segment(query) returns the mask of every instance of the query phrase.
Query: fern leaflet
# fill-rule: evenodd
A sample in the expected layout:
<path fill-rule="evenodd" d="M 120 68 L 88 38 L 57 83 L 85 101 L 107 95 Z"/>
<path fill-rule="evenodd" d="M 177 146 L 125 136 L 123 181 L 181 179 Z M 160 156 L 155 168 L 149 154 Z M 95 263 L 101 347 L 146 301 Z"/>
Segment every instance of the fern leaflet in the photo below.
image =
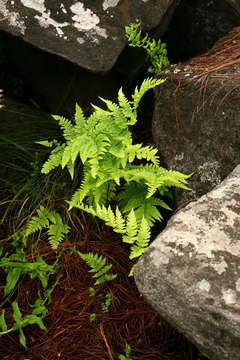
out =
<path fill-rule="evenodd" d="M 105 282 L 105 281 L 109 281 L 115 279 L 117 276 L 117 274 L 107 274 L 107 272 L 111 269 L 112 265 L 111 264 L 107 265 L 106 264 L 106 258 L 102 257 L 97 254 L 89 253 L 88 254 L 80 253 L 78 250 L 77 252 L 82 259 L 92 268 L 89 272 L 93 272 L 94 273 L 93 278 L 97 278 L 97 279 L 94 284 L 94 285 L 98 285 Z"/>
<path fill-rule="evenodd" d="M 49 239 L 52 249 L 56 250 L 59 244 L 64 238 L 67 233 L 68 233 L 70 228 L 67 224 L 63 224 L 61 216 L 55 211 L 51 211 L 45 208 L 41 205 L 37 212 L 38 215 L 31 218 L 27 224 L 26 229 L 26 236 L 30 235 L 45 228 L 49 229 L 48 230 Z"/>

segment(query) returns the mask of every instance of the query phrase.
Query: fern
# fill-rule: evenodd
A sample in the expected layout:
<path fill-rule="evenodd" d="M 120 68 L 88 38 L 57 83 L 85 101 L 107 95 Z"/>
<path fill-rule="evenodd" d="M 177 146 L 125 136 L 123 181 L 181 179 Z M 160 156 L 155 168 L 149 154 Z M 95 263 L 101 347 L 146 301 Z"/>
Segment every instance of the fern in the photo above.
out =
<path fill-rule="evenodd" d="M 148 90 L 152 89 L 157 86 L 165 82 L 165 79 L 158 79 L 158 80 L 150 78 L 146 78 L 148 79 L 144 79 L 139 89 L 136 86 L 134 94 L 132 96 L 133 100 L 131 103 L 133 104 L 133 108 L 135 111 L 138 107 L 139 103 L 141 100 L 143 96 Z M 131 122 L 128 124 L 132 125 L 136 124 Z"/>
<path fill-rule="evenodd" d="M 48 227 L 49 225 L 48 213 L 49 213 L 47 209 L 40 205 L 40 207 L 37 211 L 37 216 L 33 216 L 29 221 L 27 224 L 26 231 L 26 236 L 28 236 L 36 232 Z"/>
<path fill-rule="evenodd" d="M 106 225 L 111 226 L 116 233 L 121 233 L 122 235 L 123 242 L 127 243 L 131 245 L 130 259 L 137 257 L 145 251 L 149 243 L 150 239 L 150 227 L 147 221 L 143 216 L 139 224 L 134 211 L 133 208 L 125 219 L 117 207 L 114 213 L 110 206 L 107 209 L 103 204 L 102 206 L 98 205 L 95 208 L 91 206 L 86 206 L 82 204 L 77 206 L 78 208 L 83 210 L 105 221 Z"/>
<path fill-rule="evenodd" d="M 159 159 L 156 148 L 133 143 L 130 127 L 137 122 L 137 110 L 140 100 L 148 90 L 162 84 L 165 80 L 148 78 L 144 80 L 140 87 L 136 87 L 130 102 L 124 94 L 122 88 L 118 91 L 118 103 L 102 99 L 106 106 L 106 111 L 95 105 L 92 113 L 87 119 L 77 104 L 75 118 L 73 123 L 59 116 L 53 117 L 58 121 L 63 133 L 64 140 L 62 144 L 54 142 L 44 142 L 43 145 L 53 147 L 52 151 L 47 162 L 43 165 L 42 172 L 47 173 L 58 166 L 67 167 L 72 178 L 77 168 L 75 165 L 77 161 L 81 160 L 83 167 L 83 175 L 80 175 L 81 183 L 68 202 L 70 209 L 74 207 L 81 209 L 101 219 L 116 232 L 121 234 L 124 242 L 130 245 L 130 258 L 138 257 L 148 245 L 150 237 L 150 227 L 157 221 L 162 219 L 159 207 L 170 209 L 159 197 L 167 192 L 170 187 L 176 187 L 188 189 L 186 185 L 188 176 L 175 171 L 169 171 L 159 166 Z M 55 213 L 51 216 L 39 216 L 30 222 L 27 229 L 40 230 L 47 227 L 50 238 L 51 244 L 55 249 L 68 231 L 68 226 L 61 223 L 59 216 Z M 139 164 L 135 163 L 136 159 Z"/>
<path fill-rule="evenodd" d="M 63 224 L 61 216 L 56 212 L 55 211 L 51 211 L 48 215 L 48 219 L 49 219 L 51 223 L 48 230 L 49 239 L 51 246 L 54 250 L 56 250 L 59 244 L 64 238 L 67 233 L 68 233 L 70 228 L 69 227 L 67 224 Z"/>
<path fill-rule="evenodd" d="M 132 182 L 124 185 L 123 190 L 118 196 L 118 200 L 120 201 L 120 207 L 122 212 L 128 214 L 134 208 L 136 218 L 139 223 L 143 216 L 151 227 L 155 221 L 160 221 L 162 218 L 161 214 L 158 208 L 160 206 L 166 209 L 171 210 L 169 206 L 162 200 L 156 197 L 147 198 L 147 189 L 146 185 L 139 183 Z"/>
<path fill-rule="evenodd" d="M 167 55 L 166 44 L 161 42 L 160 38 L 156 43 L 155 39 L 150 40 L 150 39 L 147 33 L 143 38 L 139 28 L 139 24 L 133 24 L 133 23 L 129 26 L 125 26 L 125 30 L 128 37 L 129 45 L 135 47 L 140 47 L 144 48 L 148 55 L 148 59 L 151 65 L 148 68 L 148 72 L 158 74 L 161 70 L 163 66 L 167 66 L 170 64 Z"/>
<path fill-rule="evenodd" d="M 107 313 L 109 310 L 109 306 L 110 306 L 112 302 L 112 298 L 111 293 L 107 293 L 105 296 L 104 300 L 101 304 L 102 311 L 103 313 Z"/>
<path fill-rule="evenodd" d="M 93 278 L 97 279 L 94 284 L 94 285 L 98 285 L 103 283 L 106 281 L 110 281 L 116 278 L 118 274 L 112 274 L 106 273 L 111 269 L 112 265 L 111 264 L 107 265 L 106 264 L 106 258 L 102 257 L 97 254 L 90 253 L 86 254 L 81 253 L 77 251 L 77 252 L 82 259 L 91 267 L 91 271 L 90 269 L 89 272 L 94 273 Z"/>
<path fill-rule="evenodd" d="M 61 216 L 55 211 L 51 210 L 51 211 L 47 209 L 42 206 L 37 210 L 37 216 L 33 216 L 29 221 L 26 226 L 26 230 L 25 234 L 28 236 L 36 232 L 44 229 L 48 229 L 47 232 L 49 236 L 49 240 L 52 248 L 56 250 L 60 242 L 64 239 L 65 235 L 69 232 L 69 227 L 67 224 L 63 224 Z"/>

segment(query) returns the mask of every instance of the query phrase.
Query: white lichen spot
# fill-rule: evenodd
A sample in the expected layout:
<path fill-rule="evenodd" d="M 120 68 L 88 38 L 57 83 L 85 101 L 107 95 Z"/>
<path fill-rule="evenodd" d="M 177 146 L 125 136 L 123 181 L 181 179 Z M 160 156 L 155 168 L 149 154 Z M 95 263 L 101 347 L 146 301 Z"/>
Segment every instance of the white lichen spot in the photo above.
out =
<path fill-rule="evenodd" d="M 44 0 L 21 0 L 22 4 L 26 7 L 31 8 L 41 13 L 45 12 L 46 10 L 44 2 Z"/>
<path fill-rule="evenodd" d="M 223 261 L 216 263 L 212 264 L 212 266 L 216 272 L 220 275 L 225 272 L 226 268 L 228 267 L 227 263 L 223 260 Z"/>
<path fill-rule="evenodd" d="M 64 6 L 64 4 L 62 4 L 61 3 L 60 8 L 62 11 L 62 12 L 66 14 L 67 12 L 67 11 Z"/>
<path fill-rule="evenodd" d="M 45 28 L 49 27 L 51 25 L 55 27 L 58 36 L 62 37 L 64 34 L 62 29 L 61 28 L 69 25 L 69 23 L 68 22 L 60 23 L 51 18 L 50 10 L 46 9 L 44 0 L 21 0 L 22 4 L 26 7 L 36 10 L 36 11 L 41 13 L 41 15 L 36 15 L 34 16 L 38 21 L 40 25 L 41 26 Z"/>
<path fill-rule="evenodd" d="M 102 5 L 104 11 L 111 7 L 115 7 L 119 2 L 121 0 L 104 0 L 103 4 Z"/>
<path fill-rule="evenodd" d="M 175 161 L 182 161 L 184 158 L 184 153 L 183 152 L 179 154 L 176 154 L 175 157 Z"/>
<path fill-rule="evenodd" d="M 150 256 L 152 259 L 155 266 L 158 267 L 161 265 L 167 265 L 169 262 L 169 257 L 167 255 L 156 250 L 157 251 L 153 251 L 150 255 Z"/>
<path fill-rule="evenodd" d="M 105 38 L 108 38 L 108 36 L 106 31 L 107 30 L 98 26 L 97 27 L 96 25 L 95 30 L 97 34 L 98 35 Z"/>
<path fill-rule="evenodd" d="M 240 277 L 236 282 L 236 291 L 240 292 Z"/>
<path fill-rule="evenodd" d="M 235 291 L 231 289 L 226 289 L 228 290 L 222 290 L 223 298 L 224 301 L 226 305 L 230 305 L 235 304 L 237 299 L 236 300 L 237 296 L 236 298 L 236 293 Z"/>
<path fill-rule="evenodd" d="M 45 28 L 49 27 L 50 25 L 54 26 L 58 35 L 58 36 L 62 37 L 64 34 L 63 30 L 61 28 L 69 25 L 69 22 L 59 23 L 50 17 L 50 11 L 48 11 L 43 13 L 42 14 L 41 16 L 35 15 L 35 17 L 39 22 L 40 25 Z"/>
<path fill-rule="evenodd" d="M 210 283 L 205 279 L 202 279 L 199 283 L 198 281 L 198 286 L 200 290 L 209 292 L 209 291 L 211 287 Z"/>
<path fill-rule="evenodd" d="M 7 20 L 9 24 L 10 25 L 14 27 L 19 29 L 22 34 L 24 35 L 26 28 L 25 24 L 23 20 L 21 20 L 19 13 L 11 11 L 10 12 L 6 6 L 6 1 L 0 1 L 0 12 L 2 16 L 3 14 L 3 19 L 1 16 L 1 21 Z"/>
<path fill-rule="evenodd" d="M 84 9 L 84 5 L 80 2 L 78 2 L 76 3 L 70 7 L 70 9 L 74 15 L 72 18 L 74 22 L 74 24 L 73 24 L 78 30 L 83 31 L 87 31 L 93 29 L 100 21 L 99 17 L 95 14 L 89 9 Z"/>
<path fill-rule="evenodd" d="M 78 36 L 77 41 L 79 44 L 83 44 L 85 41 L 83 38 L 79 37 Z"/>
<path fill-rule="evenodd" d="M 214 162 L 206 162 L 198 167 L 198 171 L 202 182 L 210 182 L 213 186 L 217 185 L 221 183 L 221 179 L 219 175 L 218 176 L 218 171 L 220 166 L 218 162 L 216 161 L 212 161 Z"/>
<path fill-rule="evenodd" d="M 14 26 L 18 25 L 17 26 L 20 30 L 21 33 L 24 34 L 26 29 L 25 23 L 21 20 L 20 19 L 20 15 L 18 13 L 14 12 L 12 13 L 11 13 L 9 17 L 9 21 L 10 25 Z"/>

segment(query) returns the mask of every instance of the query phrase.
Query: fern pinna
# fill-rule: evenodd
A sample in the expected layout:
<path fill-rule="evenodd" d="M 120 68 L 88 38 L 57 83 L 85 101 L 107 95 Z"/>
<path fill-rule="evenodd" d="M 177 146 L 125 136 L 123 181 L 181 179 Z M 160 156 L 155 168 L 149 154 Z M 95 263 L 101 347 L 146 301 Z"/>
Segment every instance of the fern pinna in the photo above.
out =
<path fill-rule="evenodd" d="M 62 129 L 65 141 L 61 143 L 56 141 L 43 141 L 39 143 L 53 148 L 49 157 L 43 166 L 42 172 L 46 174 L 58 166 L 67 167 L 71 177 L 78 176 L 83 177 L 80 188 L 75 191 L 69 203 L 70 209 L 74 207 L 84 210 L 102 219 L 117 232 L 122 234 L 124 242 L 131 244 L 131 258 L 140 256 L 148 245 L 150 237 L 150 228 L 156 220 L 160 220 L 161 216 L 158 207 L 169 208 L 159 197 L 170 187 L 174 186 L 186 189 L 187 176 L 175 171 L 169 171 L 159 166 L 159 160 L 156 147 L 139 144 L 133 144 L 132 136 L 129 128 L 137 122 L 137 109 L 142 96 L 150 89 L 161 84 L 165 80 L 153 79 L 149 78 L 144 80 L 140 88 L 136 88 L 131 101 L 128 101 L 121 88 L 118 94 L 118 104 L 102 99 L 106 106 L 106 110 L 94 105 L 92 114 L 87 118 L 77 104 L 75 118 L 73 123 L 60 116 L 53 116 Z M 75 174 L 77 167 L 75 166 L 78 156 L 83 164 L 83 174 Z M 135 165 L 135 159 L 144 160 L 143 164 Z"/>

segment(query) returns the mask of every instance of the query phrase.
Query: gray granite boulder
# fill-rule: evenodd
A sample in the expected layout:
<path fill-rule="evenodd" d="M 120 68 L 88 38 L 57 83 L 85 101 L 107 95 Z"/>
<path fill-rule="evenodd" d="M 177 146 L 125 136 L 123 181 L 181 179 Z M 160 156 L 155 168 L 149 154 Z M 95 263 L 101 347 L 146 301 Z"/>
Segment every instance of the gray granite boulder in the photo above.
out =
<path fill-rule="evenodd" d="M 179 0 L 138 0 L 134 1 L 130 0 L 104 0 L 92 1 L 88 0 L 76 1 L 71 1 L 65 0 L 59 1 L 31 0 L 21 0 L 17 1 L 7 0 L 0 0 L 0 29 L 21 37 L 26 41 L 44 50 L 61 56 L 77 64 L 86 69 L 99 73 L 110 71 L 119 55 L 127 44 L 127 40 L 125 34 L 125 26 L 132 22 L 141 22 L 143 29 L 148 30 L 159 25 L 162 19 L 167 23 L 166 19 L 167 13 L 172 14 L 169 10 L 179 4 Z"/>
<path fill-rule="evenodd" d="M 167 167 L 189 174 L 193 173 L 190 183 L 193 192 L 177 192 L 177 200 L 179 204 L 201 196 L 209 191 L 229 174 L 240 161 L 240 76 L 239 56 L 240 36 L 239 27 L 237 27 L 225 38 L 217 43 L 212 49 L 198 57 L 192 59 L 187 62 L 171 66 L 161 73 L 161 77 L 167 79 L 163 85 L 155 89 L 155 104 L 152 129 L 154 142 L 158 148 Z"/>
<path fill-rule="evenodd" d="M 230 175 L 219 185 L 195 202 L 191 203 L 172 217 L 166 228 L 154 241 L 137 263 L 134 272 L 135 281 L 140 292 L 151 306 L 174 327 L 182 333 L 212 360 L 240 360 L 240 165 L 238 165 Z"/>

